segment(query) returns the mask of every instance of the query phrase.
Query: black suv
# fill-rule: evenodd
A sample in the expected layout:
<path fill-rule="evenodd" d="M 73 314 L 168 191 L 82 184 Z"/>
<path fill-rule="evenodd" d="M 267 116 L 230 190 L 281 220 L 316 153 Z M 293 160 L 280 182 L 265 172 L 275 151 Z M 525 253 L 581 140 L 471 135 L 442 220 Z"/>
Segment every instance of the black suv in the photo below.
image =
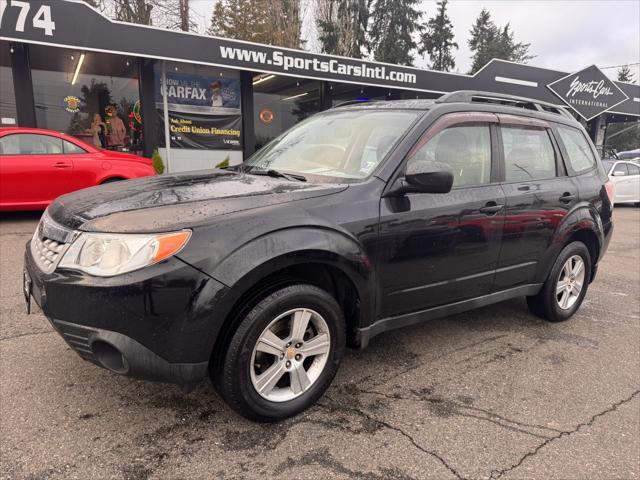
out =
<path fill-rule="evenodd" d="M 578 310 L 612 233 L 612 190 L 595 149 L 582 127 L 566 111 L 531 100 L 472 92 L 455 92 L 436 100 L 378 102 L 343 106 L 315 115 L 276 138 L 240 166 L 229 169 L 145 178 L 96 187 L 60 197 L 48 208 L 26 248 L 24 286 L 27 302 L 34 298 L 59 333 L 81 357 L 117 373 L 179 384 L 187 391 L 209 374 L 224 399 L 241 414 L 263 422 L 295 415 L 315 402 L 331 384 L 347 345 L 363 349 L 377 333 L 524 295 L 532 312 L 551 321 L 565 321 Z"/>

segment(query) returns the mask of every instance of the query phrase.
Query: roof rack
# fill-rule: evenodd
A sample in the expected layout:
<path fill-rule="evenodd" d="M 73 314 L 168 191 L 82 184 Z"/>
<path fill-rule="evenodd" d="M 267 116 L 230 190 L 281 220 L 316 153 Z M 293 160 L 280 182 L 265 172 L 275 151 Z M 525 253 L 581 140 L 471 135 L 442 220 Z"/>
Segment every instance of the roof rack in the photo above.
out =
<path fill-rule="evenodd" d="M 562 107 L 546 102 L 541 101 L 534 99 L 490 92 L 465 90 L 448 93 L 444 95 L 436 100 L 436 103 L 491 103 L 512 106 L 542 112 L 557 114 L 564 116 L 568 118 L 574 117 Z"/>
<path fill-rule="evenodd" d="M 338 104 L 331 108 L 336 108 L 355 104 L 368 103 L 373 103 L 377 101 L 375 100 L 363 100 L 354 99 L 350 100 L 347 100 Z"/>

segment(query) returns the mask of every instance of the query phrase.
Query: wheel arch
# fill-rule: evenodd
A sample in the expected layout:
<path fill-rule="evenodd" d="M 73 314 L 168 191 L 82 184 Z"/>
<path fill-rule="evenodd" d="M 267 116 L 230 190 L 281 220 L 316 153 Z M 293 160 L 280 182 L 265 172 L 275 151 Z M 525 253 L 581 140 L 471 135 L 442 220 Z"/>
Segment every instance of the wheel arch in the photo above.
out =
<path fill-rule="evenodd" d="M 339 232 L 318 228 L 305 227 L 301 229 L 279 231 L 259 238 L 238 249 L 224 260 L 210 275 L 230 287 L 220 315 L 224 318 L 211 347 L 211 363 L 214 368 L 218 365 L 230 337 L 245 314 L 263 298 L 274 291 L 294 283 L 307 283 L 326 290 L 337 300 L 345 317 L 348 345 L 355 347 L 359 345 L 359 329 L 374 317 L 375 281 L 372 263 L 355 240 Z M 256 265 L 253 260 L 268 258 Z M 293 233 L 296 241 L 291 241 Z"/>
<path fill-rule="evenodd" d="M 545 257 L 543 263 L 544 269 L 541 273 L 540 281 L 544 282 L 558 255 L 563 248 L 574 241 L 579 241 L 585 244 L 589 252 L 591 260 L 591 264 L 590 281 L 594 278 L 598 263 L 603 250 L 605 236 L 603 226 L 598 213 L 593 207 L 587 204 L 583 204 L 569 213 L 565 218 L 555 233 L 550 251 Z"/>

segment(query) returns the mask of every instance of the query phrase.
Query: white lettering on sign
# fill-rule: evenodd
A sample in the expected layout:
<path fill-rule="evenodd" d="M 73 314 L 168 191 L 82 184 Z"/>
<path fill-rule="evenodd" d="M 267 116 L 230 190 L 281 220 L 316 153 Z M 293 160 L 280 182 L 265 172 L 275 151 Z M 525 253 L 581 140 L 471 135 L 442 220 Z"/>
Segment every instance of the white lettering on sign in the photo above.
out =
<path fill-rule="evenodd" d="M 18 32 L 24 32 L 25 28 L 25 24 L 31 7 L 30 3 L 20 0 L 11 0 L 8 5 L 7 0 L 0 0 L 0 24 L 8 6 L 14 7 L 20 9 L 16 20 L 15 31 Z M 46 36 L 53 36 L 53 32 L 55 29 L 55 23 L 52 19 L 51 12 L 51 7 L 48 5 L 41 5 L 33 17 L 32 22 L 33 28 L 41 29 L 44 30 Z"/>
<path fill-rule="evenodd" d="M 578 76 L 576 76 L 571 83 L 566 95 L 568 97 L 572 97 L 579 93 L 584 93 L 591 94 L 595 100 L 596 99 L 601 96 L 609 96 L 614 94 L 610 87 L 604 85 L 605 80 L 582 82 Z"/>

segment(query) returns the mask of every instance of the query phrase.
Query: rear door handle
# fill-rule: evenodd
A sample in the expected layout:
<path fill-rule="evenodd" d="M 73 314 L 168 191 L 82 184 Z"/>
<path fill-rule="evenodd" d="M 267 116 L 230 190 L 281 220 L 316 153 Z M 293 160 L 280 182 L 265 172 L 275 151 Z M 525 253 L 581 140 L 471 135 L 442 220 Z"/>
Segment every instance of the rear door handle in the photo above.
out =
<path fill-rule="evenodd" d="M 575 195 L 568 192 L 566 192 L 558 199 L 562 202 L 565 203 L 569 203 L 574 200 L 575 200 L 576 196 Z"/>
<path fill-rule="evenodd" d="M 485 206 L 480 208 L 479 210 L 480 212 L 485 214 L 490 215 L 494 214 L 500 211 L 505 206 L 503 205 L 499 205 L 494 202 L 488 202 Z"/>
<path fill-rule="evenodd" d="M 71 166 L 72 165 L 66 162 L 57 162 L 53 164 L 54 169 L 55 168 L 70 168 Z"/>

